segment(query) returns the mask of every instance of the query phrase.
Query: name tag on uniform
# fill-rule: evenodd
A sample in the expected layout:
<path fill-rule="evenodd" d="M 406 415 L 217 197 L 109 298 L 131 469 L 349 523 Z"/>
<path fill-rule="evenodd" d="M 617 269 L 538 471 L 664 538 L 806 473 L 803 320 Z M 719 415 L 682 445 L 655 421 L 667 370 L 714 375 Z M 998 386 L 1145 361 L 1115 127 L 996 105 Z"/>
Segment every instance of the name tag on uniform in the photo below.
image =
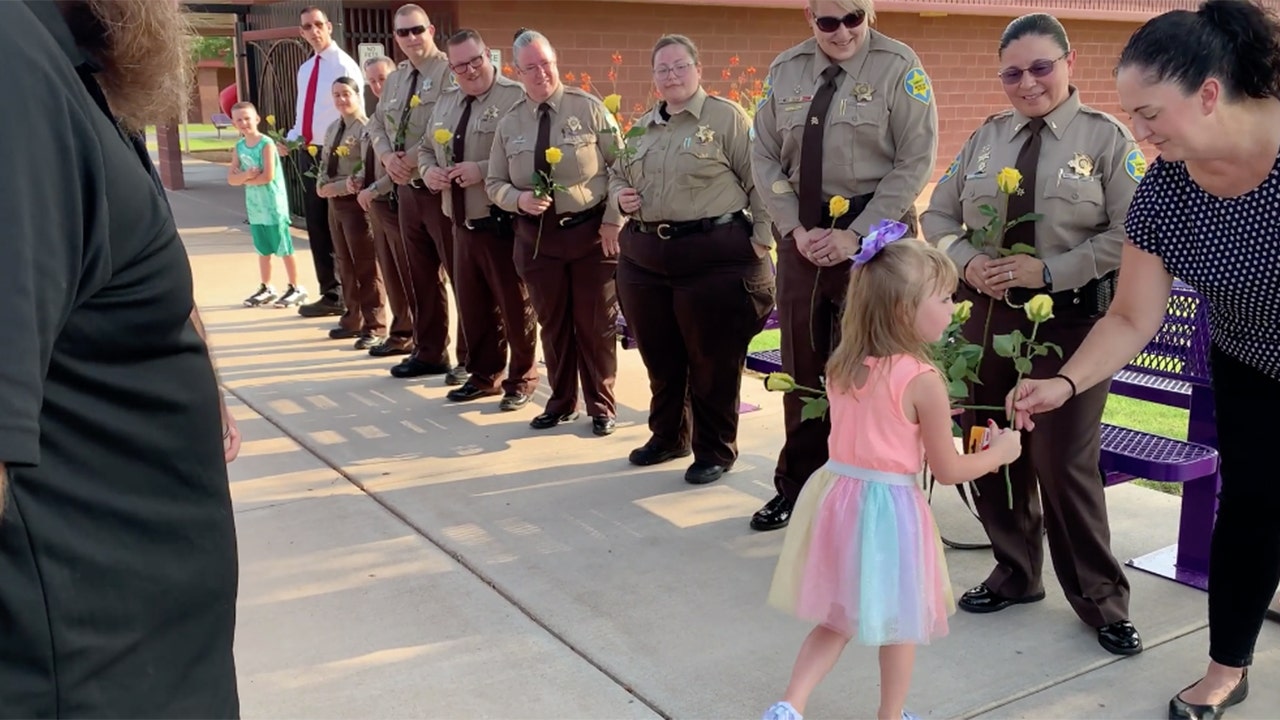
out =
<path fill-rule="evenodd" d="M 812 101 L 813 97 L 812 95 L 808 95 L 804 96 L 796 96 L 784 98 L 779 101 L 783 104 L 807 103 Z"/>

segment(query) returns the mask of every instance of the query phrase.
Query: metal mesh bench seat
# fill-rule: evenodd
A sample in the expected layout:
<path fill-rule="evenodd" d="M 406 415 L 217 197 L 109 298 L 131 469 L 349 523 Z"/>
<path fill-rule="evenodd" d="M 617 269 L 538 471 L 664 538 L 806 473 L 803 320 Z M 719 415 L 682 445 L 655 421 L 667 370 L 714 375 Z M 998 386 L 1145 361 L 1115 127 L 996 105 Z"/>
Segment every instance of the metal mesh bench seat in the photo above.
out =
<path fill-rule="evenodd" d="M 1141 478 L 1163 482 L 1186 482 L 1213 475 L 1218 469 L 1218 453 L 1213 448 L 1196 443 L 1187 442 L 1104 423 L 1101 427 L 1101 451 L 1100 466 L 1108 475 L 1108 485 L 1134 478 Z"/>
<path fill-rule="evenodd" d="M 745 364 L 746 368 L 761 373 L 781 372 L 782 368 L 782 361 L 780 349 L 772 349 L 748 353 Z"/>
<path fill-rule="evenodd" d="M 1110 392 L 1113 394 L 1183 409 L 1190 409 L 1192 383 L 1174 378 L 1150 374 L 1133 369 L 1124 369 L 1113 376 Z"/>

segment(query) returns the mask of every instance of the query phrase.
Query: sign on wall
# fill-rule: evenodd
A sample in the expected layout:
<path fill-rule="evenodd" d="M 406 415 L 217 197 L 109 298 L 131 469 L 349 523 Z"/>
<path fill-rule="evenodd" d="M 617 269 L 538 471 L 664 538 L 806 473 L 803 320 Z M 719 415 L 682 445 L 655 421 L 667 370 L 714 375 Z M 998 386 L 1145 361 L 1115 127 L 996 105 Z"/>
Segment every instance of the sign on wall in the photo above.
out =
<path fill-rule="evenodd" d="M 386 52 L 384 46 L 380 43 L 360 43 L 357 48 L 358 52 L 358 62 L 362 68 L 366 62 L 374 58 L 386 56 Z"/>

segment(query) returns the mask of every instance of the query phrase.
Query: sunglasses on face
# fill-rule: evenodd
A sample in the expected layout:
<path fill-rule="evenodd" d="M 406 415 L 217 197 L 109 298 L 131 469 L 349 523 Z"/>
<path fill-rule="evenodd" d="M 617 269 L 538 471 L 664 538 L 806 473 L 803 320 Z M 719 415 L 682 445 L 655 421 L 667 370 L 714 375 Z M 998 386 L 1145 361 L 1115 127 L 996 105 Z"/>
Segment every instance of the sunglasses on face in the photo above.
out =
<path fill-rule="evenodd" d="M 1048 76 L 1054 71 L 1057 62 L 1065 58 L 1067 53 L 1053 60 L 1045 59 L 1040 59 L 1033 62 L 1026 69 L 1010 67 L 1000 71 L 997 75 L 1005 85 L 1015 85 L 1020 82 L 1024 73 L 1028 73 L 1035 78 L 1042 78 Z"/>
<path fill-rule="evenodd" d="M 849 29 L 853 29 L 859 26 L 864 22 L 866 15 L 864 11 L 856 11 L 839 18 L 830 16 L 815 17 L 814 22 L 816 26 L 821 32 L 832 33 L 837 31 L 841 25 Z"/>
<path fill-rule="evenodd" d="M 450 68 L 455 74 L 461 74 L 465 72 L 469 69 L 479 69 L 484 64 L 485 56 L 481 55 L 482 56 L 477 56 L 465 62 L 455 65 L 451 65 Z"/>
<path fill-rule="evenodd" d="M 397 28 L 393 31 L 397 37 L 406 38 L 411 35 L 418 36 L 426 32 L 427 28 L 424 24 L 411 27 L 403 28 Z"/>

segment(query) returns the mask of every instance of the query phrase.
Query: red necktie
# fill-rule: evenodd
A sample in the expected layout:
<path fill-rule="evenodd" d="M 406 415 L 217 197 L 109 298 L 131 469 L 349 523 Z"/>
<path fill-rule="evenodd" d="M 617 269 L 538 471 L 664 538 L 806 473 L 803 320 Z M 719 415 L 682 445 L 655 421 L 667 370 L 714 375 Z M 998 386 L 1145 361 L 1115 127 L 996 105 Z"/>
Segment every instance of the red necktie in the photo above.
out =
<path fill-rule="evenodd" d="M 304 142 L 310 146 L 313 135 L 313 125 L 314 108 L 318 85 L 320 64 L 320 56 L 316 55 L 309 81 L 304 102 L 304 111 L 301 132 Z"/>

